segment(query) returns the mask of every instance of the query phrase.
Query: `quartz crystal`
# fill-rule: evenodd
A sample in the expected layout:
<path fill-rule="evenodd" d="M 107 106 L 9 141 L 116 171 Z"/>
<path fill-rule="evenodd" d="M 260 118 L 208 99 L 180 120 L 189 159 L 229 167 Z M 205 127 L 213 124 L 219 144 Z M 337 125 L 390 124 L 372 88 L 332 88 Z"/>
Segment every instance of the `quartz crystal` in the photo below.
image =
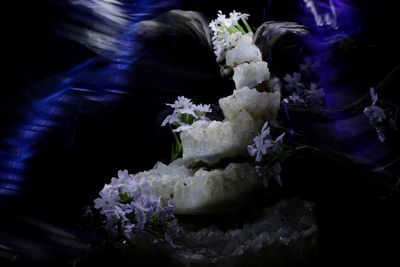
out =
<path fill-rule="evenodd" d="M 314 213 L 314 205 L 306 201 L 295 199 L 283 200 L 274 206 L 265 209 L 263 216 L 255 221 L 247 223 L 239 228 L 226 231 L 217 230 L 211 227 L 202 229 L 198 231 L 189 231 L 185 232 L 182 244 L 182 249 L 177 251 L 175 256 L 176 260 L 186 266 L 290 266 L 311 256 L 315 252 L 318 245 L 318 230 Z"/>
<path fill-rule="evenodd" d="M 265 119 L 269 121 L 275 120 L 278 111 L 280 106 L 281 95 L 280 92 L 266 93 L 268 92 L 260 92 L 255 89 L 249 89 L 248 86 L 237 90 L 234 90 L 233 95 L 228 96 L 219 100 L 219 104 L 221 108 L 226 119 L 231 120 L 235 119 L 240 112 L 244 110 L 248 112 L 253 118 L 258 119 Z"/>
<path fill-rule="evenodd" d="M 234 79 L 236 89 L 240 89 L 246 87 L 253 88 L 265 81 L 266 81 L 270 78 L 270 74 L 267 62 L 260 61 L 262 62 L 254 62 L 241 64 L 235 67 L 234 70 L 233 81 Z"/>
<path fill-rule="evenodd" d="M 195 122 L 189 130 L 181 132 L 180 136 L 183 147 L 183 159 L 186 165 L 190 166 L 203 165 L 203 164 L 210 165 L 216 164 L 222 160 L 236 157 L 242 155 L 247 155 L 247 145 L 251 144 L 254 137 L 261 129 L 263 122 L 261 119 L 255 119 L 245 110 L 241 110 L 233 120 L 217 121 L 206 122 L 202 121 Z"/>
<path fill-rule="evenodd" d="M 178 159 L 168 165 L 159 162 L 152 170 L 139 173 L 134 176 L 141 178 L 146 178 L 152 182 L 158 194 L 165 204 L 171 198 L 175 206 L 175 214 L 207 214 L 211 213 L 232 211 L 240 207 L 246 200 L 248 194 L 261 186 L 261 181 L 251 164 L 247 163 L 238 164 L 234 163 L 229 164 L 225 169 L 216 169 L 209 171 L 204 169 L 192 170 L 185 167 L 182 159 Z"/>
<path fill-rule="evenodd" d="M 261 62 L 262 60 L 262 55 L 260 50 L 257 46 L 250 42 L 251 43 L 244 42 L 240 40 L 239 39 L 238 45 L 234 48 L 227 51 L 226 56 L 226 65 L 233 68 L 234 67 L 241 64 L 245 63 L 256 62 Z"/>

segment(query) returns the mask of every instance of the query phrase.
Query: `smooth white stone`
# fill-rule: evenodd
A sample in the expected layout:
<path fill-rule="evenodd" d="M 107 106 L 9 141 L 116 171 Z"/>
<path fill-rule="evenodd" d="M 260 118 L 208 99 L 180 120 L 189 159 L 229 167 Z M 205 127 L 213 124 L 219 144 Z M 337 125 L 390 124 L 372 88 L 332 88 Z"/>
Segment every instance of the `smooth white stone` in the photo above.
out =
<path fill-rule="evenodd" d="M 247 111 L 243 110 L 236 116 L 234 120 L 216 121 L 206 122 L 202 121 L 198 121 L 193 124 L 191 129 L 181 132 L 180 136 L 183 147 L 183 161 L 189 166 L 195 166 L 201 164 L 211 165 L 217 163 L 222 159 L 227 159 L 242 155 L 247 155 L 247 145 L 251 144 L 255 135 L 260 131 L 263 121 L 261 120 L 254 119 Z"/>
<path fill-rule="evenodd" d="M 250 89 L 247 87 L 241 88 L 243 89 L 234 90 L 233 94 L 219 100 L 219 104 L 221 108 L 226 119 L 231 120 L 235 119 L 240 112 L 244 110 L 248 112 L 253 118 L 258 119 L 275 120 L 280 106 L 281 96 L 280 92 L 266 93 L 268 92 L 260 92 L 255 89 Z"/>
<path fill-rule="evenodd" d="M 175 214 L 205 214 L 231 211 L 241 206 L 246 200 L 247 195 L 254 190 L 261 187 L 261 182 L 252 165 L 248 163 L 237 164 L 233 163 L 229 164 L 225 169 L 217 169 L 209 171 L 201 169 L 194 172 L 184 166 L 182 159 L 179 159 L 168 165 L 158 162 L 154 169 L 136 174 L 135 176 L 139 178 L 147 178 L 152 182 L 158 195 L 160 195 L 163 202 L 165 203 L 172 198 L 175 206 Z"/>

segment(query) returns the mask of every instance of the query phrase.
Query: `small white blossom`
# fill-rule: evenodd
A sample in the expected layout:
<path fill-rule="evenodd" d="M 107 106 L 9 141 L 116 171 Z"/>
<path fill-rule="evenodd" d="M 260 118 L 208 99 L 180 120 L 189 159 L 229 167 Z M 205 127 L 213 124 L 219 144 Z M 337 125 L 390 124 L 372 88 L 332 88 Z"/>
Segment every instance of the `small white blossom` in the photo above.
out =
<path fill-rule="evenodd" d="M 315 106 L 320 105 L 323 103 L 322 99 L 325 95 L 324 89 L 322 88 L 318 88 L 317 84 L 313 83 L 311 83 L 309 90 L 305 90 L 305 96 L 307 104 L 307 105 L 311 106 Z"/>
<path fill-rule="evenodd" d="M 370 124 L 375 124 L 381 122 L 386 119 L 386 115 L 384 111 L 379 107 L 375 105 L 371 105 L 371 106 L 365 108 L 363 112 L 366 117 L 368 117 Z"/>
<path fill-rule="evenodd" d="M 293 92 L 292 95 L 289 96 L 289 100 L 295 105 L 297 106 L 299 105 L 303 105 L 305 102 L 303 98 L 299 96 L 300 95 L 296 92 Z"/>
<path fill-rule="evenodd" d="M 367 116 L 371 125 L 381 122 L 386 119 L 386 115 L 384 111 L 379 107 L 376 105 L 378 100 L 378 96 L 374 88 L 371 87 L 370 90 L 371 99 L 372 103 L 371 106 L 365 108 L 363 112 L 365 116 Z"/>
<path fill-rule="evenodd" d="M 245 63 L 235 67 L 234 70 L 233 81 L 234 79 L 236 89 L 240 89 L 244 87 L 254 88 L 259 84 L 266 81 L 270 78 L 270 73 L 268 68 L 268 64 L 262 61 L 260 62 Z"/>
<path fill-rule="evenodd" d="M 234 11 L 230 13 L 230 17 L 228 18 L 219 10 L 217 19 L 213 20 L 209 25 L 212 31 L 212 40 L 214 48 L 214 52 L 217 57 L 217 62 L 220 63 L 225 59 L 225 55 L 228 50 L 236 46 L 239 40 L 242 36 L 246 34 L 240 26 L 238 21 L 242 20 L 245 24 L 249 16 L 248 14 L 243 14 L 239 12 Z"/>
<path fill-rule="evenodd" d="M 314 61 L 310 58 L 312 57 L 305 57 L 304 59 L 304 63 L 299 66 L 300 71 L 305 74 L 311 74 L 315 73 L 317 69 L 320 65 L 321 64 L 317 61 Z"/>
<path fill-rule="evenodd" d="M 196 114 L 198 113 L 203 114 L 212 112 L 211 107 L 208 103 L 208 105 L 200 104 L 198 105 L 193 105 L 193 109 L 196 113 Z"/>
<path fill-rule="evenodd" d="M 175 104 L 165 104 L 175 109 L 179 109 L 190 108 L 193 104 L 191 100 L 183 96 L 178 96 L 177 100 L 173 103 Z"/>
<path fill-rule="evenodd" d="M 255 161 L 260 163 L 264 155 L 278 154 L 282 152 L 282 148 L 283 138 L 285 134 L 285 133 L 282 134 L 274 140 L 272 140 L 270 133 L 270 129 L 268 125 L 268 122 L 266 122 L 263 127 L 260 134 L 256 136 L 253 140 L 253 144 L 248 146 L 248 152 L 250 156 L 255 157 Z"/>
<path fill-rule="evenodd" d="M 173 132 L 179 132 L 190 129 L 194 121 L 203 120 L 209 120 L 205 115 L 212 111 L 210 105 L 202 105 L 204 104 L 197 105 L 193 104 L 191 100 L 180 95 L 174 104 L 165 104 L 175 109 L 172 114 L 167 116 L 162 123 L 161 126 L 166 126 L 167 124 L 174 127 Z"/>
<path fill-rule="evenodd" d="M 261 135 L 257 135 L 253 140 L 254 144 L 249 146 L 248 147 L 248 151 L 250 155 L 251 156 L 255 157 L 256 162 L 260 162 L 262 160 L 262 156 L 266 154 L 267 153 L 267 149 L 271 147 L 272 145 L 272 141 L 268 139 L 266 139 Z"/>
<path fill-rule="evenodd" d="M 300 81 L 302 77 L 301 73 L 294 72 L 293 75 L 286 74 L 284 78 L 284 80 L 287 84 L 284 87 L 289 91 L 297 90 L 295 91 L 300 94 L 303 90 L 304 88 L 304 84 L 300 82 Z"/>
<path fill-rule="evenodd" d="M 238 24 L 241 19 L 244 20 L 248 20 L 248 19 L 250 15 L 245 13 L 237 12 L 235 10 L 230 13 L 230 17 L 231 25 L 234 26 Z"/>

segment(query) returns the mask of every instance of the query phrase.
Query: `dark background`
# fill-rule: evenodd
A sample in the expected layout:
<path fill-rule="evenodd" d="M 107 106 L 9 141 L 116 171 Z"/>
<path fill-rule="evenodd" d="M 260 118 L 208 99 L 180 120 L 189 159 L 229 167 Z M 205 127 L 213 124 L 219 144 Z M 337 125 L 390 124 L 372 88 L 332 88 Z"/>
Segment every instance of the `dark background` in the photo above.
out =
<path fill-rule="evenodd" d="M 168 162 L 172 137 L 167 129 L 159 126 L 167 113 L 164 103 L 173 101 L 178 95 L 185 95 L 203 103 L 216 103 L 218 98 L 229 94 L 232 87 L 231 82 L 221 79 L 212 53 L 198 45 L 190 38 L 173 40 L 167 38 L 164 46 L 149 47 L 149 51 L 162 51 L 139 62 L 139 66 L 150 70 L 139 70 L 131 75 L 137 75 L 138 82 L 129 87 L 130 94 L 114 105 L 99 105 L 94 108 L 85 107 L 84 112 L 72 111 L 63 126 L 51 132 L 35 149 L 35 154 L 29 161 L 29 167 L 24 174 L 27 178 L 22 186 L 22 194 L 2 200 L 2 208 L 0 242 L 7 237 L 9 244 L 31 241 L 44 245 L 41 234 L 36 234 L 37 229 L 26 227 L 21 217 L 33 217 L 71 231 L 80 236 L 84 234 L 75 227 L 80 224 L 83 207 L 90 204 L 104 184 L 120 169 L 128 169 L 131 173 L 152 168 L 158 160 Z M 364 175 L 359 168 L 310 155 L 304 158 L 290 161 L 283 177 L 287 177 L 286 187 L 278 190 L 280 196 L 305 198 L 316 202 L 322 242 L 320 254 L 314 262 L 317 267 L 338 264 L 372 264 L 378 266 L 387 266 L 398 259 L 399 222 L 397 218 L 399 194 L 392 192 L 374 178 Z M 94 56 L 93 52 L 81 45 L 56 35 L 56 28 L 67 16 L 63 7 L 47 1 L 8 1 L 3 10 L 11 17 L 3 17 L 3 34 L 2 87 L 0 93 L 0 142 L 13 135 L 15 127 L 26 115 L 30 106 L 53 92 L 53 87 L 66 71 Z M 356 48 L 336 57 L 352 64 L 344 67 L 347 76 L 342 82 L 352 89 L 348 101 L 370 86 L 375 85 L 399 63 L 398 19 L 394 1 L 352 1 L 358 9 L 359 20 L 362 30 L 353 36 Z M 239 2 L 229 1 L 182 1 L 182 8 L 202 11 L 212 19 L 218 9 L 229 11 L 235 9 L 252 14 L 253 25 L 258 25 L 267 16 L 268 20 L 294 20 L 293 13 L 299 2 L 289 1 L 270 1 L 270 6 L 266 9 L 266 1 Z M 56 244 L 51 249 L 62 263 L 71 256 L 68 252 L 59 254 Z M 396 154 L 398 146 L 395 141 L 389 140 L 389 154 Z M 275 64 L 277 70 L 287 62 L 283 55 Z M 190 55 L 181 52 L 189 46 L 197 52 Z M 23 262 L 29 265 L 36 262 L 28 257 Z M 398 94 L 392 93 L 392 101 L 398 103 Z M 24 249 L 19 248 L 15 254 L 25 255 Z M 312 134 L 324 136 L 314 129 Z M 11 263 L 6 256 L 5 263 Z"/>

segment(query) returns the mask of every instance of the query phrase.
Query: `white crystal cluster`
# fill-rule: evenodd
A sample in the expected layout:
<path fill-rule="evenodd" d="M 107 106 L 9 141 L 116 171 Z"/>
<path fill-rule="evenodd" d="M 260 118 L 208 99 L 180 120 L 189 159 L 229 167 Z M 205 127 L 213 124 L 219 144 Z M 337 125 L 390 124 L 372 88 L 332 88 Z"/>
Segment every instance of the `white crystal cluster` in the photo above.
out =
<path fill-rule="evenodd" d="M 261 119 L 271 121 L 275 120 L 278 110 L 279 110 L 281 97 L 280 93 L 276 91 L 271 93 L 257 91 L 248 87 L 243 87 L 243 88 L 235 90 L 232 95 L 226 97 L 219 100 L 219 104 L 222 110 L 224 115 L 227 120 L 234 120 L 240 112 L 244 110 L 248 112 L 254 119 Z"/>
<path fill-rule="evenodd" d="M 246 148 L 248 144 L 250 144 L 254 136 L 259 130 L 262 125 L 262 120 L 254 119 L 246 110 L 242 110 L 235 118 L 234 120 L 230 120 L 205 122 L 195 122 L 190 130 L 182 132 L 180 136 L 182 141 L 183 149 L 183 160 L 188 166 L 205 165 L 213 165 L 224 159 L 228 159 L 247 154 Z"/>
<path fill-rule="evenodd" d="M 249 193 L 260 187 L 261 182 L 252 165 L 248 163 L 243 163 L 239 164 L 233 163 L 229 164 L 226 168 L 209 170 L 202 168 L 195 170 L 186 168 L 181 158 L 167 165 L 160 162 L 151 170 L 139 173 L 134 176 L 149 180 L 155 185 L 155 189 L 157 193 L 166 204 L 171 198 L 175 208 L 174 212 L 177 214 L 203 214 L 232 211 L 240 207 L 246 200 Z"/>
<path fill-rule="evenodd" d="M 251 144 L 254 137 L 261 129 L 265 120 L 271 121 L 275 119 L 280 105 L 280 92 L 261 92 L 245 87 L 234 91 L 232 95 L 219 100 L 219 103 L 225 117 L 225 121 L 201 121 L 195 122 L 189 130 L 183 131 L 180 136 L 182 141 L 183 148 L 183 160 L 188 166 L 201 164 L 214 165 L 222 160 L 247 155 L 247 146 Z"/>
<path fill-rule="evenodd" d="M 318 232 L 315 219 L 313 212 L 314 207 L 312 203 L 295 199 L 283 200 L 271 208 L 265 209 L 263 216 L 256 221 L 245 224 L 242 228 L 226 231 L 222 231 L 211 228 L 206 228 L 198 231 L 186 232 L 183 237 L 184 250 L 179 251 L 176 256 L 177 260 L 189 266 L 279 266 L 286 266 L 303 259 L 304 255 L 308 255 L 317 247 L 317 242 Z"/>

